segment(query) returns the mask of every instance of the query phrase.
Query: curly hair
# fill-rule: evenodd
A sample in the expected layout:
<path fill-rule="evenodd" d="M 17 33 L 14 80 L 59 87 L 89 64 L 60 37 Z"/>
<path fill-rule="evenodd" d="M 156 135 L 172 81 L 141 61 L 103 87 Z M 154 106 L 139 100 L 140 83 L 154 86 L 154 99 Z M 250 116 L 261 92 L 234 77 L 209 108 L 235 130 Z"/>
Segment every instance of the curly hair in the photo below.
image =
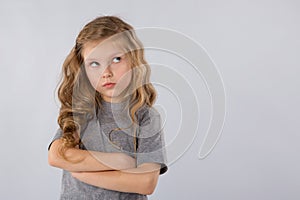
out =
<path fill-rule="evenodd" d="M 136 85 L 130 93 L 129 109 L 131 118 L 133 123 L 137 123 L 136 112 L 144 105 L 152 106 L 156 98 L 156 92 L 153 86 L 149 81 L 150 77 L 150 67 L 144 58 L 144 52 L 143 45 L 137 37 L 133 27 L 125 22 L 121 19 L 115 16 L 102 16 L 93 20 L 84 26 L 77 37 L 75 45 L 65 60 L 62 67 L 62 76 L 58 90 L 58 97 L 61 103 L 59 115 L 57 120 L 62 132 L 62 145 L 60 149 L 60 153 L 66 160 L 65 151 L 69 148 L 73 148 L 81 143 L 79 135 L 82 125 L 87 122 L 87 115 L 92 113 L 95 107 L 101 107 L 101 94 L 94 89 L 88 79 L 87 75 L 83 66 L 84 60 L 82 53 L 86 43 L 91 42 L 100 41 L 107 38 L 121 34 L 126 43 L 125 47 L 128 51 L 131 68 L 132 70 L 134 68 L 132 75 L 131 85 Z M 135 134 L 134 146 L 136 151 L 136 132 Z"/>

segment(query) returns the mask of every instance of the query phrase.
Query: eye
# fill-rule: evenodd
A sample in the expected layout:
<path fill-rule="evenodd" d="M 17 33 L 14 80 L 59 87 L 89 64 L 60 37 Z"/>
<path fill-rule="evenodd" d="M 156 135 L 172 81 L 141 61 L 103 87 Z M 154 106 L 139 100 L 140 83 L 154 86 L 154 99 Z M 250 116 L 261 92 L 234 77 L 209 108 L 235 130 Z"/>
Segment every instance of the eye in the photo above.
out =
<path fill-rule="evenodd" d="M 122 59 L 119 55 L 118 57 L 114 57 L 112 61 L 114 62 L 112 63 L 117 63 L 121 62 L 121 58 Z"/>
<path fill-rule="evenodd" d="M 101 65 L 97 62 L 95 61 L 94 61 L 90 63 L 91 68 L 92 67 L 97 67 Z"/>

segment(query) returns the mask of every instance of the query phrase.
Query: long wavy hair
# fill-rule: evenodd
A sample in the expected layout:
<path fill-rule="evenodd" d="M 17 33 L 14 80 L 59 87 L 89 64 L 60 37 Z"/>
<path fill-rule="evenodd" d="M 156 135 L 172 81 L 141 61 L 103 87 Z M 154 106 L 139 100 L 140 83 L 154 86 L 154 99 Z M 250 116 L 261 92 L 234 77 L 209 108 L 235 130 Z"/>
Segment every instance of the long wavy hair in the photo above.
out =
<path fill-rule="evenodd" d="M 153 86 L 149 81 L 150 77 L 150 67 L 146 61 L 145 62 L 143 45 L 137 37 L 132 26 L 115 16 L 102 16 L 93 20 L 84 26 L 77 37 L 75 45 L 65 60 L 62 67 L 62 75 L 58 90 L 58 97 L 61 103 L 59 115 L 57 120 L 62 132 L 62 145 L 60 149 L 60 153 L 66 160 L 65 151 L 69 148 L 73 148 L 81 144 L 80 135 L 80 131 L 83 124 L 87 123 L 87 118 L 88 114 L 92 114 L 95 107 L 101 107 L 101 94 L 95 90 L 89 81 L 84 68 L 84 59 L 82 54 L 85 43 L 99 41 L 108 38 L 117 34 L 123 34 L 122 37 L 126 42 L 125 48 L 129 51 L 127 54 L 129 58 L 132 71 L 131 86 L 134 85 L 139 87 L 134 87 L 129 96 L 129 111 L 132 122 L 137 124 L 136 114 L 139 108 L 140 108 L 144 105 L 152 106 L 156 98 L 156 92 Z M 136 151 L 136 139 L 134 143 Z"/>

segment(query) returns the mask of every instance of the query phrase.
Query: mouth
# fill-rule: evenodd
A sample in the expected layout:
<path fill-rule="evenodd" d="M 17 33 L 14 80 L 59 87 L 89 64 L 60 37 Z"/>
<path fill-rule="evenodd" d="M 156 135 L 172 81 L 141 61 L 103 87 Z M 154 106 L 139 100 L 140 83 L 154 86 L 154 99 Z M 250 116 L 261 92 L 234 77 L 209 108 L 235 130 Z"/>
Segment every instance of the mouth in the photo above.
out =
<path fill-rule="evenodd" d="M 104 83 L 102 86 L 106 88 L 111 88 L 115 86 L 115 83 L 107 82 L 109 83 Z"/>

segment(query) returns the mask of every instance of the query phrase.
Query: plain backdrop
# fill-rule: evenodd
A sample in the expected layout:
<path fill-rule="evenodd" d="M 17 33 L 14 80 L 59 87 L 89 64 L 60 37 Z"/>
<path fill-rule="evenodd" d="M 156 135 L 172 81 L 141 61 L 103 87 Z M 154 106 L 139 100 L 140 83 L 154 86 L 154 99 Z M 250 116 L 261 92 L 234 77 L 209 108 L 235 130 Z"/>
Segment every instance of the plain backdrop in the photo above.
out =
<path fill-rule="evenodd" d="M 204 47 L 217 66 L 226 88 L 227 106 L 227 113 L 221 138 L 210 155 L 203 160 L 199 160 L 197 155 L 209 122 L 210 106 L 209 97 L 202 80 L 192 87 L 198 88 L 199 104 L 201 108 L 199 130 L 192 146 L 178 159 L 169 165 L 169 171 L 160 177 L 158 185 L 153 195 L 148 198 L 154 200 L 186 199 L 195 200 L 296 200 L 300 199 L 300 140 L 299 129 L 300 109 L 299 105 L 300 99 L 300 62 L 299 58 L 300 46 L 300 2 L 295 0 L 229 0 L 225 1 L 217 0 L 205 1 L 201 0 L 171 1 L 119 1 L 111 0 L 69 1 L 0 0 L 0 70 L 0 83 L 1 95 L 0 102 L 1 118 L 0 134 L 1 132 L 0 199 L 38 199 L 49 200 L 58 199 L 60 190 L 61 170 L 49 166 L 47 162 L 47 147 L 58 126 L 56 121 L 59 107 L 55 92 L 62 63 L 74 44 L 75 39 L 84 24 L 98 16 L 105 15 L 117 15 L 137 28 L 146 27 L 162 27 L 178 31 L 192 38 Z M 176 136 L 175 132 L 178 118 L 178 109 L 172 110 L 172 106 L 176 107 L 176 102 L 169 91 L 158 87 L 160 93 L 157 103 L 163 108 L 166 124 L 166 138 L 168 145 Z M 149 53 L 149 62 L 161 62 L 172 67 L 177 58 L 157 52 Z"/>

